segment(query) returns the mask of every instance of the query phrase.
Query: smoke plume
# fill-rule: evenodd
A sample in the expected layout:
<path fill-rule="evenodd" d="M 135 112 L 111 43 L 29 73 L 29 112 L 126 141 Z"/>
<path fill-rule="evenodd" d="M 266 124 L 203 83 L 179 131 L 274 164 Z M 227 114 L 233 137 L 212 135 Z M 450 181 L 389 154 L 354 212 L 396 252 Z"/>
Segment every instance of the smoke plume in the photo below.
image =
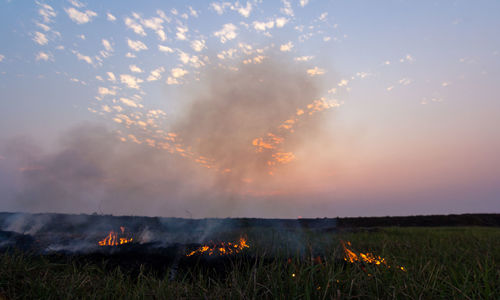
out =
<path fill-rule="evenodd" d="M 319 94 L 319 85 L 302 69 L 277 58 L 269 58 L 260 64 L 241 64 L 237 71 L 224 68 L 207 70 L 197 87 L 188 95 L 189 101 L 183 103 L 181 110 L 166 130 L 175 132 L 177 146 L 194 153 L 190 158 L 147 145 L 120 141 L 115 131 L 104 125 L 84 123 L 73 128 L 62 135 L 55 150 L 47 153 L 26 139 L 14 139 L 6 142 L 0 153 L 4 158 L 0 166 L 0 177 L 9 177 L 9 186 L 3 185 L 0 189 L 10 191 L 2 209 L 32 212 L 70 212 L 176 216 L 190 217 L 192 211 L 196 217 L 246 215 L 238 206 L 280 180 L 275 173 L 281 169 L 291 170 L 298 160 L 294 153 L 313 142 L 321 133 L 323 117 L 318 113 L 329 107 Z M 119 128 L 121 133 L 128 128 Z"/>

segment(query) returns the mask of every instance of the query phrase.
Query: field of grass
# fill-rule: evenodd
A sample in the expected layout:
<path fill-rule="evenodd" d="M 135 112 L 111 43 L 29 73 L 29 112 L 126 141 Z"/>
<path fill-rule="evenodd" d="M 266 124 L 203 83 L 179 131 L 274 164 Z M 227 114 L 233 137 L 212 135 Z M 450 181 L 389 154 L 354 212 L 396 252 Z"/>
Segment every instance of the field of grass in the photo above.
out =
<path fill-rule="evenodd" d="M 286 232 L 274 230 L 255 229 L 245 232 L 250 248 L 221 262 L 223 271 L 208 267 L 200 261 L 189 267 L 180 266 L 174 280 L 169 280 L 169 272 L 159 274 L 152 271 L 145 266 L 136 272 L 130 272 L 119 267 L 109 268 L 105 262 L 84 262 L 80 260 L 58 261 L 50 258 L 25 254 L 14 251 L 0 255 L 0 299 L 71 299 L 84 298 L 125 299 L 129 298 L 152 299 L 215 299 L 240 298 L 257 299 L 261 298 L 298 299 L 393 299 L 500 299 L 500 228 L 473 227 L 405 228 L 388 227 L 370 230 L 331 232 Z M 355 251 L 372 253 L 385 258 L 391 269 L 387 266 L 345 262 L 341 240 L 350 242 Z M 241 233 L 228 233 L 228 239 Z M 399 270 L 396 266 L 404 266 L 406 271 Z"/>

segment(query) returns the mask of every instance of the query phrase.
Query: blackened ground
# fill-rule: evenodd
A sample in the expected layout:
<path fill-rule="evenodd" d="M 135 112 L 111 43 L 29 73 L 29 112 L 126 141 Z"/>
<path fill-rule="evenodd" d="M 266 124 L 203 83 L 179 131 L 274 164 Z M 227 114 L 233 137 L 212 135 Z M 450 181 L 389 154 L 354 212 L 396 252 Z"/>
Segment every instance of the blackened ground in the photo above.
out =
<path fill-rule="evenodd" d="M 189 245 L 173 245 L 165 248 L 151 247 L 147 245 L 128 244 L 112 248 L 103 247 L 100 251 L 84 254 L 74 254 L 66 252 L 56 252 L 41 255 L 31 252 L 25 254 L 29 256 L 42 259 L 56 264 L 73 265 L 77 268 L 91 266 L 99 268 L 106 272 L 113 272 L 118 269 L 126 276 L 133 280 L 139 279 L 141 274 L 158 278 L 169 278 L 173 280 L 189 272 L 209 274 L 214 278 L 224 280 L 230 272 L 241 265 L 251 266 L 258 259 L 246 252 L 230 255 L 219 256 L 200 255 L 186 256 L 185 249 L 194 249 L 199 246 L 195 244 Z M 276 264 L 277 260 L 283 265 L 287 265 L 287 259 L 280 257 L 258 257 L 259 264 Z M 21 250 L 14 248 L 0 250 L 0 254 L 7 252 L 15 252 Z M 335 262 L 344 265 L 344 261 L 340 259 Z M 188 276 L 187 279 L 195 279 Z"/>

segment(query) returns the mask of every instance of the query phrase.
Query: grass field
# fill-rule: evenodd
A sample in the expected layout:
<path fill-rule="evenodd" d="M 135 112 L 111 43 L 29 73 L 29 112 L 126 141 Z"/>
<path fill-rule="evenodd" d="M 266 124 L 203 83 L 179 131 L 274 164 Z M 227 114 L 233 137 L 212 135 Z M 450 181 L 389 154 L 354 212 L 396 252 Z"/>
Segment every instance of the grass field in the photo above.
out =
<path fill-rule="evenodd" d="M 262 298 L 297 299 L 463 299 L 500 299 L 500 228 L 473 227 L 405 228 L 388 227 L 370 230 L 331 232 L 284 232 L 271 229 L 250 230 L 243 233 L 248 237 L 249 249 L 224 260 L 224 271 L 209 268 L 201 262 L 188 268 L 180 267 L 174 280 L 169 280 L 169 273 L 159 274 L 149 270 L 146 266 L 133 273 L 118 267 L 109 269 L 105 262 L 85 262 L 78 260 L 58 261 L 50 258 L 25 254 L 15 251 L 0 255 L 0 299 L 73 299 L 80 298 L 105 299 L 150 298 L 165 299 L 200 298 L 221 299 L 234 298 L 257 299 Z M 370 252 L 385 258 L 391 268 L 387 266 L 345 262 L 341 240 L 350 241 L 353 249 L 362 252 Z M 239 233 L 228 233 L 227 239 L 234 238 Z M 406 272 L 395 267 L 404 266 Z"/>

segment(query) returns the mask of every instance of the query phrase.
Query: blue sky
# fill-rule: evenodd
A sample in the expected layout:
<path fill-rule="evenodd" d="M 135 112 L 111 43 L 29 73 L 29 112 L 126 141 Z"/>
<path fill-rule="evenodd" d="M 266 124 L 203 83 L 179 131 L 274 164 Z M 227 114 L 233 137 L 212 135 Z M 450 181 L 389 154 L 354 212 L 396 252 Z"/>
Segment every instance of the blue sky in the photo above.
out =
<path fill-rule="evenodd" d="M 261 138 L 248 136 L 249 148 L 259 153 L 270 151 L 266 174 L 283 179 L 275 184 L 254 183 L 253 174 L 239 178 L 250 185 L 229 198 L 237 199 L 227 215 L 285 216 L 331 214 L 339 215 L 437 213 L 498 211 L 499 161 L 495 151 L 500 149 L 500 115 L 499 92 L 500 68 L 499 1 L 384 1 L 238 1 L 234 2 L 176 1 L 88 1 L 12 1 L 0 2 L 0 129 L 0 141 L 7 146 L 11 137 L 28 136 L 45 151 L 59 151 L 58 139 L 69 129 L 83 123 L 101 124 L 113 132 L 121 143 L 153 148 L 220 172 L 242 169 L 219 164 L 215 153 L 210 163 L 198 163 L 207 154 L 179 135 L 179 122 L 196 102 L 192 99 L 207 93 L 215 70 L 237 74 L 251 65 L 269 65 L 276 60 L 317 86 L 316 98 L 305 99 L 302 106 L 289 108 L 298 113 L 268 125 L 269 133 L 262 131 Z M 293 126 L 308 126 L 322 119 L 321 127 L 314 127 L 316 139 L 329 142 L 310 141 L 300 134 L 300 147 L 291 150 L 274 148 L 286 135 L 279 136 L 272 128 L 293 132 Z M 287 196 L 296 199 L 288 210 L 261 214 L 262 203 L 270 201 L 278 207 Z M 22 166 L 15 172 L 5 167 L 1 174 L 22 187 Z M 14 198 L 2 210 L 24 210 Z M 199 216 L 211 216 L 223 203 L 212 203 L 213 210 L 199 212 Z M 283 192 L 303 181 L 304 188 L 291 194 Z M 11 158 L 0 148 L 0 168 Z M 422 192 L 429 201 L 419 206 L 414 203 Z M 301 199 L 311 197 L 318 199 L 311 207 Z M 255 204 L 249 208 L 245 196 L 250 194 Z M 482 196 L 471 201 L 471 195 L 480 190 Z M 93 211 L 81 204 L 80 211 Z M 209 134 L 192 141 L 212 138 Z M 380 177 L 388 180 L 375 184 Z M 185 206 L 193 210 L 194 202 Z M 373 209 L 366 210 L 367 201 Z M 144 209 L 143 214 L 155 213 Z"/>

